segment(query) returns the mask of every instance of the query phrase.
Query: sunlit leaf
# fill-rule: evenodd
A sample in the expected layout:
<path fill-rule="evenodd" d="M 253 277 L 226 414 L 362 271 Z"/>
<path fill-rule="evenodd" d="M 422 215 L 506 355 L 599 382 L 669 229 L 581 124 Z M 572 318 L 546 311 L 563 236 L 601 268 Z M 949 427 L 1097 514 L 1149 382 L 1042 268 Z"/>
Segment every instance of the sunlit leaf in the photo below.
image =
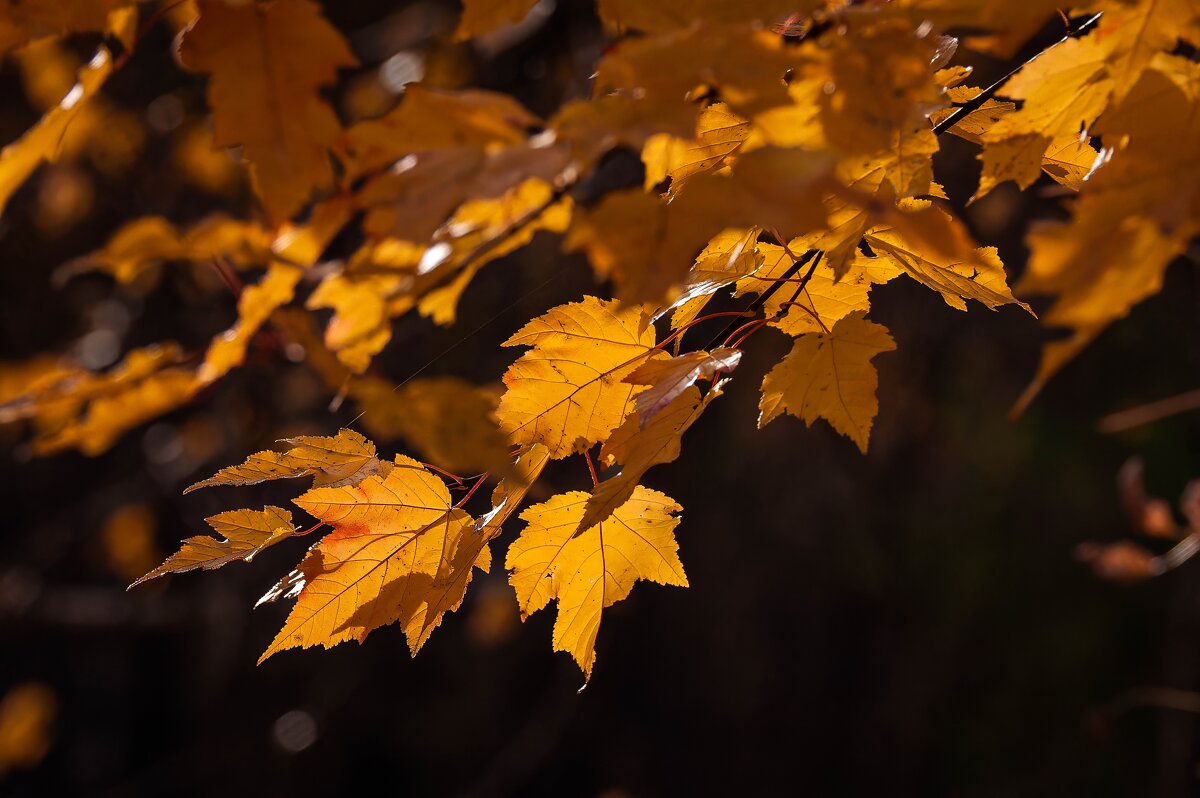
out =
<path fill-rule="evenodd" d="M 884 326 L 866 320 L 862 312 L 856 311 L 841 319 L 829 333 L 815 333 L 797 338 L 790 353 L 767 374 L 763 381 L 759 423 L 760 428 L 786 411 L 811 424 L 819 418 L 825 419 L 839 432 L 853 440 L 862 452 L 866 452 L 872 426 L 879 407 L 876 392 L 879 379 L 871 359 L 883 352 L 894 350 L 895 344 Z"/>
<path fill-rule="evenodd" d="M 509 548 L 506 560 L 523 619 L 546 606 L 553 599 L 558 601 L 558 614 L 553 633 L 554 650 L 569 652 L 589 679 L 595 662 L 594 648 L 604 609 L 627 597 L 637 579 L 684 587 L 689 584 L 678 557 L 674 528 L 679 522 L 680 505 L 663 494 L 638 486 L 631 499 L 615 511 L 610 519 L 575 535 L 588 498 L 587 493 L 573 492 L 556 495 L 547 502 L 530 507 L 520 515 L 528 525 Z"/>

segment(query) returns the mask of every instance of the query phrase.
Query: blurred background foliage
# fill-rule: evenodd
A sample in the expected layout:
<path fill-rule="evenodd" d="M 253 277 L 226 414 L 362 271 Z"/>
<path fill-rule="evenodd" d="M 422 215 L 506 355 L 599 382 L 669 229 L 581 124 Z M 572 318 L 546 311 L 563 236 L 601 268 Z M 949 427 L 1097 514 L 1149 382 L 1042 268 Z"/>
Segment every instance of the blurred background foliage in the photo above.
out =
<path fill-rule="evenodd" d="M 1192 795 L 1200 766 L 1193 691 L 1200 688 L 1200 565 L 1190 563 L 1154 581 L 1126 588 L 1099 581 L 1071 556 L 1077 543 L 1128 535 L 1113 478 L 1128 456 L 1144 458 L 1151 492 L 1173 499 L 1199 470 L 1200 414 L 1185 413 L 1110 435 L 1096 429 L 1101 416 L 1194 388 L 1200 359 L 1196 257 L 1170 269 L 1165 290 L 1103 335 L 1015 422 L 1006 412 L 1033 372 L 1044 331 L 1020 310 L 951 312 L 933 292 L 899 282 L 876 289 L 872 316 L 890 328 L 900 349 L 879 359 L 881 410 L 868 457 L 822 423 L 810 431 L 793 418 L 756 433 L 757 378 L 787 347 L 783 335 L 756 339 L 729 393 L 687 438 L 683 457 L 651 480 L 686 507 L 679 537 L 691 590 L 642 589 L 609 611 L 593 681 L 581 695 L 576 666 L 546 646 L 553 615 L 542 612 L 522 628 L 501 571 L 479 579 L 462 608 L 414 661 L 394 628 L 328 652 L 292 652 L 253 667 L 286 608 L 248 609 L 306 545 L 278 546 L 245 566 L 123 590 L 219 509 L 286 502 L 293 491 L 280 484 L 179 495 L 187 484 L 291 434 L 329 434 L 355 417 L 354 407 L 331 408 L 319 378 L 269 345 L 189 406 L 131 432 L 103 455 L 29 459 L 17 430 L 1 427 L 0 495 L 0 792 L 7 795 L 329 795 L 380 790 L 413 795 L 755 795 Z M 63 157 L 20 190 L 0 223 L 0 398 L 23 369 L 53 368 L 56 351 L 89 368 L 107 368 L 130 349 L 170 338 L 195 351 L 235 318 L 234 299 L 207 268 L 166 265 L 123 287 L 96 273 L 62 280 L 60 266 L 98 247 L 121 222 L 149 213 L 188 223 L 213 211 L 248 215 L 252 199 L 231 154 L 212 150 L 201 81 L 170 60 L 171 24 L 161 24 L 67 134 Z M 528 21 L 469 44 L 453 44 L 454 3 L 361 1 L 324 4 L 364 64 L 344 78 L 332 99 L 347 122 L 392 108 L 408 82 L 505 90 L 539 113 L 582 95 L 605 40 L 588 2 L 543 2 Z M 374 370 L 395 383 L 417 371 L 494 382 L 513 356 L 497 343 L 533 314 L 597 289 L 586 264 L 543 237 L 476 278 L 451 329 L 406 316 Z M 996 245 L 1017 278 L 1029 222 L 1061 215 L 1057 189 L 1046 180 L 1024 195 L 1007 186 L 964 210 L 978 171 L 972 144 L 943 139 L 939 176 L 981 243 Z M 84 37 L 30 46 L 0 64 L 0 141 L 14 140 L 66 92 L 97 40 Z M 588 485 L 586 472 L 552 470 L 533 498 Z M 1006 66 L 971 54 L 983 85 Z"/>

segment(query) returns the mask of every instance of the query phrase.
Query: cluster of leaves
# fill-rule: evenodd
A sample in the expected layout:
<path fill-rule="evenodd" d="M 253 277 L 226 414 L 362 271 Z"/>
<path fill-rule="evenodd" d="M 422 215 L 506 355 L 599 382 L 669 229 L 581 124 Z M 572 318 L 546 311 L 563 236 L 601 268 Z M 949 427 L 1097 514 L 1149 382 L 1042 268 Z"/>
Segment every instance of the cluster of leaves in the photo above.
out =
<path fill-rule="evenodd" d="M 34 451 L 104 452 L 123 431 L 192 400 L 239 365 L 264 326 L 295 346 L 334 393 L 359 405 L 364 427 L 375 436 L 403 437 L 420 458 L 378 459 L 374 445 L 356 432 L 291 440 L 287 452 L 262 452 L 194 487 L 312 476 L 314 485 L 294 503 L 319 522 L 300 533 L 287 509 L 233 510 L 208 519 L 218 537 L 195 537 L 146 578 L 246 559 L 288 538 L 332 527 L 263 599 L 296 598 L 289 620 L 265 653 L 361 638 L 381 625 L 399 622 L 414 653 L 465 594 L 474 568 L 490 568 L 490 546 L 548 462 L 579 455 L 593 472 L 593 491 L 562 493 L 519 514 L 526 525 L 504 559 L 523 615 L 558 601 L 554 640 L 590 677 L 601 614 L 641 579 L 686 586 L 674 534 L 681 506 L 640 483 L 648 469 L 679 457 L 682 436 L 723 392 L 749 339 L 768 326 L 794 338 L 791 351 L 762 378 L 759 426 L 785 414 L 827 422 L 866 452 L 877 408 L 874 356 L 896 347 L 886 328 L 867 318 L 872 287 L 904 276 L 937 292 L 950 307 L 1017 305 L 995 248 L 979 246 L 947 208 L 932 164 L 943 133 L 980 145 L 979 197 L 1009 179 L 1025 189 L 1044 174 L 1076 193 L 1068 219 L 1032 231 L 1025 291 L 1056 296 L 1045 320 L 1073 334 L 1048 346 L 1031 394 L 1102 329 L 1159 288 L 1165 267 L 1200 229 L 1200 66 L 1187 55 L 1200 39 L 1200 8 L 1188 0 L 1093 0 L 1063 15 L 1065 36 L 995 87 L 970 86 L 971 66 L 950 65 L 959 43 L 943 31 L 970 30 L 968 49 L 1006 56 L 1060 14 L 1058 3 L 943 0 L 841 1 L 598 0 L 597 14 L 616 40 L 596 64 L 592 94 L 540 119 L 506 94 L 410 85 L 397 108 L 345 127 L 323 94 L 357 58 L 312 0 L 204 1 L 147 8 L 130 0 L 37 1 L 0 5 L 0 51 L 85 30 L 109 36 L 74 85 L 32 130 L 0 152 L 0 208 L 41 162 L 59 157 L 58 143 L 162 12 L 185 17 L 175 48 L 182 67 L 207 76 L 214 144 L 239 151 L 261 211 L 253 218 L 214 217 L 183 228 L 158 216 L 134 219 L 67 272 L 101 271 L 125 284 L 163 260 L 212 263 L 237 293 L 238 320 L 196 357 L 169 343 L 134 351 L 105 373 L 39 360 L 3 386 L 0 421 L 31 423 Z M 582 252 L 614 298 L 585 297 L 535 317 L 503 344 L 529 348 L 505 372 L 501 394 L 451 378 L 412 380 L 397 388 L 368 370 L 402 316 L 415 314 L 453 325 L 459 299 L 480 269 L 530 242 L 538 232 L 560 234 L 564 252 Z M 534 0 L 467 0 L 457 35 L 467 40 L 524 19 Z M 645 180 L 617 188 L 601 178 L 616 149 L 639 154 Z M 721 315 L 734 320 L 704 347 L 685 347 L 688 330 Z M 498 478 L 490 512 L 473 519 L 462 506 L 492 474 Z M 724 291 L 755 297 L 744 311 L 704 314 L 710 299 Z M 484 471 L 455 503 L 445 480 L 456 471 Z M 331 263 L 334 239 L 364 242 Z M 322 334 L 309 311 L 333 312 Z"/>

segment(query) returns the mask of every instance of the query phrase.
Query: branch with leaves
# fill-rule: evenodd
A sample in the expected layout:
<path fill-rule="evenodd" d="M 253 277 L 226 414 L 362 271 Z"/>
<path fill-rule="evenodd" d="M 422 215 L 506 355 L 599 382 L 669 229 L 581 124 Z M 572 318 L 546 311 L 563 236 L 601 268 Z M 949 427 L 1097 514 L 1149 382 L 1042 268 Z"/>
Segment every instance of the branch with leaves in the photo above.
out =
<path fill-rule="evenodd" d="M 933 160 L 945 132 L 980 145 L 979 199 L 1007 180 L 1024 189 L 1049 178 L 1073 193 L 1068 219 L 1033 230 L 1022 290 L 1056 297 L 1044 320 L 1072 334 L 1049 345 L 1022 405 L 1083 346 L 1159 286 L 1166 266 L 1200 230 L 1200 172 L 1192 152 L 1200 134 L 1200 66 L 1179 52 L 1200 42 L 1200 12 L 1182 4 L 1109 0 L 1090 4 L 1063 37 L 986 88 L 967 85 L 973 71 L 945 31 L 973 30 L 966 49 L 1009 54 L 1056 15 L 1054 4 L 907 0 L 883 4 L 598 1 L 597 12 L 613 42 L 598 60 L 588 98 L 566 101 L 544 120 L 504 93 L 410 84 L 396 107 L 346 125 L 327 100 L 345 70 L 360 66 L 346 39 L 311 0 L 173 3 L 85 0 L 68 19 L 37 3 L 4 8 L 0 52 L 13 49 L 30 75 L 66 35 L 102 33 L 108 40 L 33 129 L 0 152 L 0 210 L 40 164 L 71 156 L 63 142 L 103 126 L 103 89 L 112 72 L 137 60 L 148 28 L 174 25 L 180 66 L 206 79 L 213 147 L 237 150 L 258 211 L 247 217 L 213 216 L 184 226 L 158 216 L 131 219 L 100 249 L 65 266 L 61 278 L 98 271 L 127 287 L 163 261 L 215 267 L 237 302 L 237 320 L 192 361 L 171 343 L 132 351 L 110 371 L 95 372 L 55 358 L 28 365 L 0 398 L 0 422 L 29 424 L 38 455 L 73 448 L 98 456 L 125 431 L 214 392 L 271 335 L 315 371 L 333 395 L 361 410 L 358 423 L 376 438 L 402 438 L 412 454 L 388 459 L 355 430 L 289 440 L 285 451 L 260 452 L 193 488 L 311 478 L 294 505 L 317 522 L 296 523 L 282 507 L 232 510 L 209 519 L 215 536 L 196 536 L 144 578 L 221 566 L 329 526 L 297 566 L 261 600 L 296 599 L 290 615 L 266 653 L 360 639 L 379 626 L 399 624 L 414 654 L 462 602 L 475 569 L 493 568 L 490 544 L 517 513 L 525 525 L 504 558 L 523 617 L 557 601 L 554 648 L 569 652 L 590 678 L 602 613 L 641 580 L 686 586 L 675 534 L 682 507 L 641 482 L 650 469 L 680 457 L 683 436 L 737 375 L 744 348 L 767 328 L 792 338 L 791 350 L 761 378 L 759 427 L 783 415 L 827 423 L 866 453 L 878 408 L 875 357 L 897 346 L 885 327 L 867 318 L 874 286 L 906 278 L 935 291 L 951 308 L 1025 306 L 1014 297 L 996 248 L 979 245 L 946 205 Z M 526 350 L 506 369 L 501 393 L 451 377 L 411 377 L 396 386 L 372 367 L 399 320 L 413 314 L 450 327 L 476 274 L 538 238 L 554 236 L 566 253 L 581 253 L 611 298 L 586 296 L 533 317 L 501 345 Z M 466 42 L 525 18 L 534 3 L 467 1 L 455 37 Z M 551 461 L 582 457 L 592 486 L 521 508 L 531 486 Z M 729 319 L 704 348 L 685 349 L 685 333 L 717 319 Z M 709 309 L 724 294 L 755 296 L 742 310 Z M 630 154 L 641 162 L 635 184 L 617 173 Z M 494 483 L 489 510 L 472 516 L 483 486 Z M 332 314 L 320 333 L 313 313 Z"/>

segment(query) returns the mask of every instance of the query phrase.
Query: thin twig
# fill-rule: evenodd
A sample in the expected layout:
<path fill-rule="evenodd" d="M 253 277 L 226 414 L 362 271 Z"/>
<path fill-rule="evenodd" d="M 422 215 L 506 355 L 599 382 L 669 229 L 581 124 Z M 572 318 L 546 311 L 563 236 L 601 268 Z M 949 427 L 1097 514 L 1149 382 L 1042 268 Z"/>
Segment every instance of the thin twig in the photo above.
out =
<path fill-rule="evenodd" d="M 741 335 L 733 341 L 725 344 L 725 348 L 737 349 L 741 347 L 744 341 L 768 323 L 766 319 L 760 319 L 751 323 L 751 326 Z"/>
<path fill-rule="evenodd" d="M 584 453 L 588 468 L 594 488 L 597 487 L 599 482 L 596 471 L 590 452 L 585 450 Z"/>
<path fill-rule="evenodd" d="M 480 475 L 465 495 L 454 505 L 455 509 L 460 508 L 464 505 L 483 484 L 489 476 L 488 472 Z"/>
<path fill-rule="evenodd" d="M 955 111 L 933 127 L 934 135 L 940 135 L 948 131 L 967 116 L 980 108 L 985 102 L 993 97 L 1003 85 L 1030 63 L 1051 48 L 1068 40 L 1082 36 L 1097 24 L 1103 13 L 1099 12 L 1070 27 L 1063 38 L 1041 50 L 1014 68 L 1007 74 L 984 89 L 976 96 L 957 107 Z"/>
<path fill-rule="evenodd" d="M 766 321 L 763 319 L 752 319 L 737 327 L 727 335 L 722 343 L 722 347 L 727 348 L 732 346 L 730 341 L 741 334 L 745 330 L 762 324 Z"/>
<path fill-rule="evenodd" d="M 775 282 L 763 292 L 743 311 L 743 315 L 748 315 L 757 312 L 779 289 L 783 283 Z M 804 254 L 781 276 L 784 280 L 793 277 L 806 265 L 817 256 L 820 250 L 809 250 Z M 727 338 L 738 326 L 736 319 L 723 330 L 715 336 L 704 349 L 710 350 Z M 811 268 L 809 274 L 813 273 Z"/>
<path fill-rule="evenodd" d="M 441 474 L 453 480 L 460 485 L 465 482 L 464 478 L 454 474 L 431 463 L 422 463 L 422 465 L 428 469 Z"/>
<path fill-rule="evenodd" d="M 823 257 L 823 251 L 818 250 L 816 255 L 811 264 L 808 271 L 801 280 L 796 290 L 789 301 L 781 303 L 780 309 L 776 313 L 776 319 L 782 318 L 786 313 L 789 306 L 796 303 L 801 294 L 805 292 L 810 281 Z M 796 258 L 788 251 L 789 256 Z"/>
<path fill-rule="evenodd" d="M 734 316 L 743 318 L 747 315 L 745 311 L 729 311 L 709 314 L 692 320 L 682 325 L 676 330 L 670 334 L 652 348 L 661 350 L 677 338 L 681 338 L 683 334 L 693 326 L 703 322 L 716 318 Z"/>

